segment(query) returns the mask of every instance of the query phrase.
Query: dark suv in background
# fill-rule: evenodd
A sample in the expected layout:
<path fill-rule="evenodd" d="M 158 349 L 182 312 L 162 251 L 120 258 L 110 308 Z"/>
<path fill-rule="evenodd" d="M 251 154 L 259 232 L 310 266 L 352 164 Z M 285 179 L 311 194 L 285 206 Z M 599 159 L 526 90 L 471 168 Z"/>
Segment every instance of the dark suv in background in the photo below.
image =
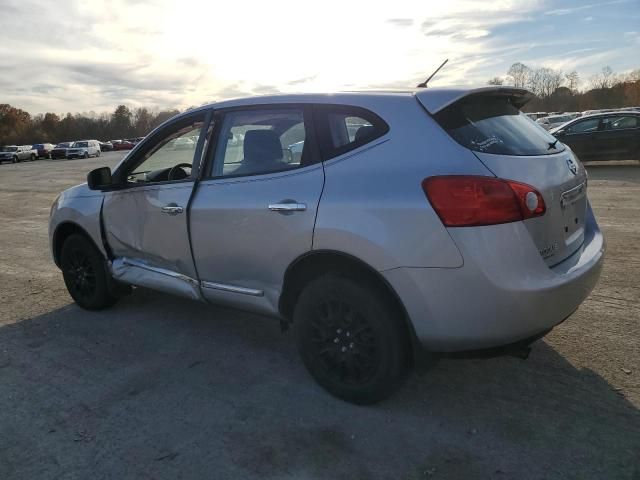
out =
<path fill-rule="evenodd" d="M 43 158 L 51 158 L 51 153 L 55 147 L 55 145 L 48 143 L 44 143 L 42 144 L 36 144 L 32 145 L 32 149 L 37 151 L 37 157 L 38 159 Z"/>

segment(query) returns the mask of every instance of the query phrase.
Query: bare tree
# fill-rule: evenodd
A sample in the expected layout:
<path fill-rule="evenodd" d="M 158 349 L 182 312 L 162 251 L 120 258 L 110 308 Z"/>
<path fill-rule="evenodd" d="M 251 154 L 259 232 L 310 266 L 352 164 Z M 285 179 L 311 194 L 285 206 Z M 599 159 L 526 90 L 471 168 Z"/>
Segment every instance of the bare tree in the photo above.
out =
<path fill-rule="evenodd" d="M 502 78 L 497 76 L 488 80 L 488 85 L 503 85 L 504 82 Z"/>
<path fill-rule="evenodd" d="M 530 73 L 527 85 L 530 90 L 539 97 L 544 98 L 548 97 L 561 85 L 563 76 L 561 72 L 548 68 L 543 67 L 534 70 Z"/>
<path fill-rule="evenodd" d="M 610 66 L 606 66 L 602 68 L 600 73 L 590 77 L 590 81 L 592 88 L 597 89 L 603 89 L 610 88 L 614 82 L 615 76 Z"/>
<path fill-rule="evenodd" d="M 626 75 L 625 80 L 627 82 L 635 82 L 640 81 L 640 69 L 635 69 Z"/>
<path fill-rule="evenodd" d="M 520 62 L 512 64 L 507 73 L 511 80 L 513 85 L 517 87 L 525 87 L 528 83 L 531 72 L 530 68 Z"/>
<path fill-rule="evenodd" d="M 575 70 L 565 75 L 566 83 L 567 81 L 567 86 L 572 93 L 576 93 L 578 89 L 578 86 L 580 81 L 579 74 Z"/>
<path fill-rule="evenodd" d="M 562 82 L 563 76 L 562 72 L 547 68 L 542 69 L 542 96 L 545 98 L 551 96 L 560 86 Z"/>

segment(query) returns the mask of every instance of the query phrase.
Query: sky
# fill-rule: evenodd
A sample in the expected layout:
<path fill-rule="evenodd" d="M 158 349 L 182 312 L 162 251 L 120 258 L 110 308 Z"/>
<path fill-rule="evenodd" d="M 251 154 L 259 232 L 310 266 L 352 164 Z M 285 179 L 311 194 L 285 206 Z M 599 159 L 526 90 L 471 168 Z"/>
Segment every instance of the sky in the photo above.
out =
<path fill-rule="evenodd" d="M 97 112 L 112 111 L 117 104 L 155 109 L 183 108 L 228 98 L 284 92 L 307 92 L 414 87 L 446 58 L 450 61 L 429 86 L 481 85 L 494 76 L 504 76 L 512 63 L 520 61 L 530 66 L 578 71 L 586 87 L 588 78 L 608 64 L 617 74 L 640 68 L 640 0 L 491 0 L 479 1 L 457 0 L 382 1 L 370 0 L 323 0 L 319 2 L 279 0 L 216 1 L 212 0 L 0 0 L 0 103 L 8 103 L 33 113 Z"/>

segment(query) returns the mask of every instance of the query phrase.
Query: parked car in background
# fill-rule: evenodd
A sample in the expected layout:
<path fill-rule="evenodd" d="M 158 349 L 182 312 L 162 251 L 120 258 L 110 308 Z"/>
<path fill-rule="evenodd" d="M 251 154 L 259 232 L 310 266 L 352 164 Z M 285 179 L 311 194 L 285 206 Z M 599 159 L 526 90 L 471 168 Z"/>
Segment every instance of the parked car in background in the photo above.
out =
<path fill-rule="evenodd" d="M 535 121 L 536 119 L 548 116 L 550 115 L 546 112 L 532 112 L 530 113 L 526 113 L 525 115 Z"/>
<path fill-rule="evenodd" d="M 74 142 L 71 146 L 67 151 L 67 158 L 88 158 L 94 156 L 99 157 L 101 153 L 99 141 L 95 140 L 83 140 Z"/>
<path fill-rule="evenodd" d="M 32 149 L 36 150 L 37 159 L 38 158 L 51 158 L 51 153 L 52 151 L 55 147 L 55 145 L 48 143 L 44 143 L 42 144 L 36 144 L 32 145 Z"/>
<path fill-rule="evenodd" d="M 573 118 L 569 115 L 556 115 L 550 116 L 540 118 L 535 122 L 542 126 L 545 130 L 549 130 L 568 121 Z"/>
<path fill-rule="evenodd" d="M 28 160 L 34 161 L 37 157 L 37 152 L 29 145 L 15 146 L 17 145 L 10 145 L 8 146 L 0 147 L 0 163 L 6 161 L 10 161 L 13 163 L 17 163 L 21 161 Z"/>
<path fill-rule="evenodd" d="M 180 137 L 170 142 L 175 150 L 194 149 L 195 149 L 196 143 L 190 138 L 184 137 Z"/>
<path fill-rule="evenodd" d="M 71 146 L 74 142 L 62 142 L 57 144 L 51 152 L 51 159 L 67 159 L 67 151 Z"/>
<path fill-rule="evenodd" d="M 113 148 L 113 144 L 109 141 L 105 141 L 107 142 L 99 142 L 101 151 L 105 152 L 107 151 L 111 151 L 115 148 Z"/>
<path fill-rule="evenodd" d="M 110 307 L 130 284 L 202 301 L 226 304 L 273 316 L 285 327 L 290 325 L 303 362 L 315 380 L 332 394 L 353 403 L 372 403 L 388 396 L 402 384 L 413 364 L 441 353 L 507 346 L 526 356 L 530 344 L 570 316 L 595 286 L 603 264 L 605 244 L 587 199 L 587 172 L 569 149 L 518 111 L 534 96 L 522 88 L 493 86 L 477 89 L 421 89 L 399 93 L 361 93 L 290 95 L 226 101 L 197 108 L 174 117 L 152 133 L 112 171 L 107 166 L 90 172 L 86 183 L 64 191 L 52 205 L 49 230 L 52 254 L 72 298 L 85 309 Z M 198 136 L 197 148 L 177 151 L 170 144 L 175 138 Z M 229 133 L 244 132 L 242 143 L 229 147 Z M 302 155 L 285 155 L 287 148 Z"/>
<path fill-rule="evenodd" d="M 113 150 L 116 151 L 124 150 L 128 150 L 133 149 L 134 145 L 133 143 L 128 141 L 129 140 L 112 140 L 111 142 L 113 146 Z"/>
<path fill-rule="evenodd" d="M 640 112 L 630 111 L 619 111 L 621 112 L 604 113 L 578 118 L 550 130 L 551 134 L 570 147 L 581 160 L 629 160 L 640 159 Z"/>

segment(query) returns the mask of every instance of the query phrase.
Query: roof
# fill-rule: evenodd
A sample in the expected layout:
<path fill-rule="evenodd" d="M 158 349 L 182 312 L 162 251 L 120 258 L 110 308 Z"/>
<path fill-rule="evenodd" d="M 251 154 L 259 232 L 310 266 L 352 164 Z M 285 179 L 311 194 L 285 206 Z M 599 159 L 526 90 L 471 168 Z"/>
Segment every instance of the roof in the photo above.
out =
<path fill-rule="evenodd" d="M 191 110 L 191 112 L 212 107 L 222 108 L 226 107 L 282 103 L 329 103 L 334 102 L 338 103 L 347 102 L 356 98 L 360 100 L 367 97 L 375 98 L 386 97 L 403 97 L 416 96 L 430 113 L 436 113 L 464 97 L 474 94 L 493 94 L 513 96 L 521 100 L 522 106 L 534 95 L 526 89 L 507 86 L 485 86 L 483 87 L 415 88 L 397 90 L 366 90 L 334 92 L 299 93 L 266 95 L 238 98 L 213 102 Z"/>

